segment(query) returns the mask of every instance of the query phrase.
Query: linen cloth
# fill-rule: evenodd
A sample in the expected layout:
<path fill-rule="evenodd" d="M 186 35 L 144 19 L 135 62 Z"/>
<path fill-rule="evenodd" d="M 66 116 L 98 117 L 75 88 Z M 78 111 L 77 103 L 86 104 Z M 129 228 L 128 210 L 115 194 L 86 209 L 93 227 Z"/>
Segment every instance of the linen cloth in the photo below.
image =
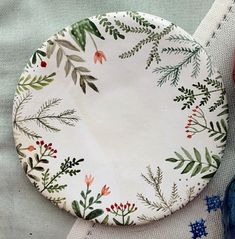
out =
<path fill-rule="evenodd" d="M 65 238 L 76 219 L 64 212 L 53 206 L 36 191 L 26 178 L 20 166 L 15 150 L 12 134 L 11 117 L 13 96 L 18 79 L 28 59 L 35 49 L 40 46 L 43 41 L 63 27 L 81 19 L 104 12 L 127 10 L 133 9 L 164 17 L 180 26 L 190 33 L 192 33 L 208 10 L 214 0 L 199 0 L 195 1 L 181 0 L 171 0 L 167 1 L 163 0 L 147 0 L 143 1 L 139 0 L 111 1 L 99 0 L 95 1 L 91 0 L 77 0 L 57 1 L 53 0 L 49 1 L 43 0 L 39 1 L 33 0 L 1 0 L 0 3 L 0 111 L 0 187 L 1 191 L 0 202 L 0 239 L 20 239 L 35 238 L 58 239 Z M 85 227 L 80 227 L 86 229 L 88 224 L 84 223 Z"/>
<path fill-rule="evenodd" d="M 215 176 L 204 191 L 195 199 L 184 208 L 165 219 L 143 226 L 127 228 L 116 228 L 93 224 L 88 222 L 82 221 L 78 218 L 66 239 L 80 239 L 84 238 L 89 239 L 101 239 L 109 238 L 116 239 L 126 238 L 130 239 L 145 238 L 149 238 L 194 239 L 200 238 L 217 239 L 223 239 L 223 227 L 221 219 L 221 209 L 223 195 L 227 184 L 235 174 L 235 162 L 234 158 L 235 152 L 234 141 L 235 121 L 233 120 L 235 116 L 235 86 L 231 79 L 232 69 L 232 57 L 235 46 L 235 0 L 216 0 L 211 9 L 196 31 L 194 37 L 205 46 L 215 65 L 221 72 L 227 92 L 230 114 L 230 119 L 227 145 L 221 166 Z"/>

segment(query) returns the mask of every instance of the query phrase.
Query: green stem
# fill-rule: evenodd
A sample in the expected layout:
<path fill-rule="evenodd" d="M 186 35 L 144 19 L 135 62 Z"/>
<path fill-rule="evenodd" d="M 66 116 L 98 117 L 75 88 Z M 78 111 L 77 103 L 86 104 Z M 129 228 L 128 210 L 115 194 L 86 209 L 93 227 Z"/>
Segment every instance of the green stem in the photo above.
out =
<path fill-rule="evenodd" d="M 86 204 L 87 198 L 89 187 L 89 185 L 87 185 L 87 186 L 85 197 L 84 201 L 85 199 L 84 204 L 83 218 L 85 218 L 85 212 L 87 208 Z"/>
<path fill-rule="evenodd" d="M 125 224 L 125 222 L 124 217 L 125 217 L 123 212 L 125 211 L 121 210 L 122 212 L 122 222 L 124 226 Z"/>
<path fill-rule="evenodd" d="M 208 91 L 208 93 L 212 93 L 224 90 L 222 89 L 223 88 L 219 89 Z M 194 97 L 198 96 L 205 95 L 204 93 L 201 93 L 193 95 Z"/>
<path fill-rule="evenodd" d="M 90 33 L 88 32 L 89 35 L 93 43 L 96 50 L 97 52 L 98 50 L 98 49 L 94 39 Z"/>
<path fill-rule="evenodd" d="M 27 118 L 20 120 L 15 121 L 18 123 L 19 122 L 23 122 L 32 120 L 36 120 L 47 119 L 45 118 L 50 119 L 55 119 L 59 118 L 68 119 L 72 119 L 69 117 L 63 117 L 51 115 L 50 117 L 50 115 L 48 116 L 34 117 Z"/>

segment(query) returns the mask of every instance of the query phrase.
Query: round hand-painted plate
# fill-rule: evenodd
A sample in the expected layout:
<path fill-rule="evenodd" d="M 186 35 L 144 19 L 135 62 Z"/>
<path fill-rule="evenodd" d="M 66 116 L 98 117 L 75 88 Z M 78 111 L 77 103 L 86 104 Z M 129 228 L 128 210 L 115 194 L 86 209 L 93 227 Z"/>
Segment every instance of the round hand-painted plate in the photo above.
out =
<path fill-rule="evenodd" d="M 220 75 L 212 65 L 210 59 L 200 44 L 179 27 L 161 18 L 143 13 L 129 11 L 100 15 L 82 20 L 64 29 L 50 38 L 33 54 L 19 80 L 14 101 L 13 123 L 16 146 L 20 161 L 27 176 L 40 193 L 58 206 L 81 218 L 111 225 L 132 225 L 160 219 L 179 209 L 195 197 L 206 185 L 219 167 L 226 140 L 228 112 L 225 91 Z"/>

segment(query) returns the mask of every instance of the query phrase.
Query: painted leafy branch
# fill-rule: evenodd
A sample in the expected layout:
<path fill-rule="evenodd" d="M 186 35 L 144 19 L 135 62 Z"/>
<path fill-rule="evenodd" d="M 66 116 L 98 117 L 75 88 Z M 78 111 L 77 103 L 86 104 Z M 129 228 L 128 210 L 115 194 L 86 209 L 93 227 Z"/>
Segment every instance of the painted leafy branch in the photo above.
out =
<path fill-rule="evenodd" d="M 177 203 L 180 198 L 178 193 L 178 189 L 176 184 L 174 182 L 172 186 L 170 198 L 166 198 L 166 197 L 162 191 L 161 185 L 162 183 L 163 177 L 163 173 L 159 166 L 158 166 L 155 174 L 150 167 L 149 165 L 147 168 L 147 174 L 145 175 L 143 174 L 141 175 L 145 182 L 152 187 L 155 193 L 156 200 L 154 201 L 148 198 L 142 194 L 140 193 L 137 194 L 138 199 L 150 209 L 153 210 L 167 212 L 168 212 L 170 215 L 173 211 L 172 207 Z M 144 215 L 140 218 L 140 219 L 144 217 Z"/>
<path fill-rule="evenodd" d="M 146 23 L 148 22 L 136 20 L 143 27 L 139 28 L 127 26 L 127 25 L 119 21 L 116 21 L 116 24 L 123 30 L 127 32 L 144 33 L 146 34 L 146 37 L 138 42 L 132 49 L 125 52 L 118 56 L 122 59 L 129 58 L 133 56 L 139 51 L 140 51 L 143 46 L 147 44 L 152 44 L 152 48 L 147 59 L 146 69 L 150 67 L 150 66 L 154 60 L 158 63 L 162 60 L 161 59 L 158 50 L 158 46 L 161 39 L 165 36 L 171 32 L 175 25 L 171 24 L 163 29 L 161 32 L 156 32 L 147 27 L 151 27 L 153 30 L 156 26 Z M 135 18 L 138 19 L 140 18 Z"/>
<path fill-rule="evenodd" d="M 77 168 L 84 160 L 83 158 L 79 159 L 71 158 L 69 157 L 62 162 L 59 169 L 57 173 L 51 176 L 50 168 L 46 168 L 46 165 L 50 163 L 51 160 L 55 160 L 57 157 L 57 150 L 52 147 L 52 143 L 46 143 L 42 140 L 40 141 L 36 141 L 36 145 L 31 145 L 26 148 L 24 148 L 30 152 L 37 151 L 33 156 L 29 156 L 23 163 L 23 168 L 27 176 L 32 180 L 34 185 L 41 193 L 46 190 L 47 192 L 51 194 L 59 192 L 65 189 L 68 186 L 65 184 L 60 184 L 57 180 L 64 175 L 75 176 L 81 171 Z M 60 197 L 51 196 L 47 197 L 51 202 L 57 205 L 61 203 L 66 199 Z M 40 172 L 40 177 L 39 175 Z"/>
<path fill-rule="evenodd" d="M 200 99 L 200 101 L 199 106 L 203 106 L 207 104 L 211 98 L 211 94 L 219 92 L 221 94 L 220 95 L 216 102 L 215 102 L 209 107 L 209 111 L 212 112 L 218 108 L 220 106 L 224 104 L 225 96 L 226 92 L 221 80 L 218 80 L 222 77 L 220 76 L 215 79 L 206 78 L 208 79 L 204 80 L 205 84 L 198 82 L 197 84 L 193 84 L 192 87 L 196 89 L 188 89 L 183 86 L 177 89 L 183 94 L 175 97 L 174 101 L 179 102 L 184 102 L 182 107 L 181 109 L 183 110 L 187 108 L 190 109 L 192 105 L 196 102 L 196 100 Z"/>
<path fill-rule="evenodd" d="M 128 15 L 141 26 L 153 28 L 151 29 L 155 29 L 155 25 L 152 24 L 139 13 L 135 11 L 127 11 L 127 15 Z"/>
<path fill-rule="evenodd" d="M 226 141 L 228 128 L 227 130 L 227 123 L 223 118 L 219 121 L 213 122 L 212 121 L 208 122 L 203 111 L 200 107 L 196 106 L 197 107 L 192 110 L 192 116 L 191 114 L 188 118 L 187 125 L 185 126 L 188 139 L 189 138 L 191 138 L 196 134 L 206 131 L 209 133 L 209 137 L 211 137 L 216 141 L 220 142 L 222 144 Z"/>
<path fill-rule="evenodd" d="M 77 121 L 78 121 L 78 117 L 74 114 L 77 112 L 73 109 L 69 109 L 57 114 L 50 112 L 52 108 L 57 106 L 61 103 L 62 99 L 52 99 L 44 102 L 37 112 L 33 115 L 23 116 L 23 108 L 32 98 L 31 92 L 27 92 L 27 93 L 17 97 L 14 109 L 13 118 L 13 124 L 14 128 L 24 134 L 28 137 L 33 139 L 36 138 L 42 138 L 39 134 L 25 126 L 26 123 L 31 122 L 35 122 L 37 126 L 51 132 L 57 132 L 61 130 L 55 125 L 55 120 L 59 124 L 63 124 L 69 126 L 74 126 Z"/>
<path fill-rule="evenodd" d="M 220 157 L 217 155 L 211 155 L 208 150 L 209 149 L 205 148 L 205 152 L 203 156 L 196 148 L 193 148 L 193 154 L 192 154 L 187 150 L 185 148 L 181 147 L 183 154 L 181 154 L 177 152 L 175 152 L 175 157 L 169 158 L 165 160 L 172 163 L 177 163 L 176 167 L 173 168 L 182 170 L 180 174 L 191 174 L 191 178 L 199 174 L 201 175 L 203 179 L 205 179 L 213 177 L 220 165 Z"/>
<path fill-rule="evenodd" d="M 31 88 L 35 90 L 40 90 L 44 87 L 50 84 L 54 79 L 53 77 L 57 74 L 54 71 L 52 74 L 43 76 L 44 75 L 38 76 L 36 76 L 32 77 L 29 73 L 27 76 L 25 75 L 20 78 L 18 83 L 17 85 L 16 92 L 19 94 L 24 91 L 28 90 Z"/>
<path fill-rule="evenodd" d="M 191 64 L 192 66 L 191 77 L 196 78 L 198 77 L 201 69 L 201 62 L 200 55 L 205 53 L 201 45 L 191 38 L 187 36 L 181 35 L 173 35 L 166 39 L 173 42 L 182 43 L 184 44 L 184 46 L 182 47 L 170 47 L 164 48 L 162 49 L 162 53 L 171 54 L 180 54 L 184 56 L 183 60 L 174 65 L 171 65 L 161 66 L 154 69 L 154 72 L 161 75 L 158 81 L 158 85 L 161 86 L 165 83 L 169 81 L 173 87 L 177 85 L 179 81 L 180 75 L 183 69 L 184 68 Z M 212 64 L 211 65 L 211 60 L 207 55 L 207 60 L 206 65 L 208 73 L 208 77 L 212 76 L 213 71 Z M 185 47 L 185 45 L 185 43 L 190 44 L 190 47 Z"/>
<path fill-rule="evenodd" d="M 73 158 L 68 157 L 61 163 L 60 168 L 58 172 L 52 176 L 50 176 L 50 171 L 49 167 L 43 174 L 42 172 L 42 184 L 43 186 L 40 192 L 47 190 L 48 193 L 53 193 L 58 192 L 62 190 L 66 187 L 67 187 L 67 184 L 63 184 L 63 185 L 60 184 L 56 181 L 63 175 L 76 176 L 81 170 L 76 167 L 80 165 L 80 163 L 84 161 L 83 157 L 79 159 Z"/>
<path fill-rule="evenodd" d="M 106 32 L 113 36 L 113 37 L 116 41 L 118 38 L 123 39 L 125 39 L 125 37 L 112 23 L 107 17 L 106 14 L 102 14 L 104 15 L 98 15 L 95 17 L 99 20 L 99 24 L 104 27 L 105 31 Z"/>
<path fill-rule="evenodd" d="M 35 181 L 39 182 L 40 180 L 40 178 L 34 174 L 38 171 L 41 172 L 42 172 L 45 170 L 44 165 L 49 163 L 49 160 L 58 157 L 56 156 L 57 150 L 52 148 L 52 143 L 46 144 L 45 144 L 43 140 L 41 141 L 36 141 L 36 146 L 37 144 L 39 148 L 37 153 L 35 153 L 33 157 L 29 157 L 26 159 L 28 160 L 23 163 L 23 167 L 24 171 L 29 178 L 34 180 Z M 31 152 L 37 149 L 32 145 L 31 145 L 26 149 L 30 152 Z"/>
<path fill-rule="evenodd" d="M 137 209 L 137 208 L 134 203 L 132 204 L 131 205 L 128 201 L 126 204 L 121 203 L 119 204 L 115 203 L 110 206 L 111 207 L 106 208 L 106 211 L 111 214 L 114 215 L 113 220 L 113 222 L 117 225 L 121 226 L 130 225 L 135 225 L 134 221 L 132 220 L 131 219 L 130 214 L 134 213 Z M 121 219 L 118 219 L 119 218 Z"/>
<path fill-rule="evenodd" d="M 109 188 L 105 185 L 103 186 L 101 190 L 96 196 L 92 195 L 91 196 L 92 191 L 90 188 L 94 180 L 94 177 L 85 175 L 86 190 L 84 191 L 82 190 L 80 194 L 81 195 L 81 199 L 80 201 L 74 200 L 72 203 L 72 207 L 74 212 L 77 217 L 83 218 L 87 220 L 92 220 L 102 215 L 103 215 L 104 211 L 102 209 L 98 208 L 94 209 L 94 208 L 98 203 L 98 205 L 102 203 L 101 198 L 110 194 Z"/>
<path fill-rule="evenodd" d="M 57 49 L 56 55 L 56 59 L 57 67 L 60 67 L 62 63 L 64 64 L 65 77 L 70 76 L 72 79 L 75 85 L 76 85 L 78 80 L 79 80 L 80 87 L 81 87 L 84 93 L 86 93 L 86 86 L 88 86 L 95 91 L 98 92 L 98 88 L 96 86 L 93 82 L 97 80 L 97 78 L 96 78 L 90 74 L 90 70 L 83 66 L 76 64 L 80 63 L 80 64 L 85 62 L 85 60 L 80 56 L 78 54 L 80 51 L 74 44 L 67 40 L 63 39 L 59 39 L 57 35 L 54 38 L 47 41 L 47 55 L 49 59 L 56 49 Z M 66 54 L 66 49 L 72 51 L 74 52 L 70 54 Z M 65 62 L 63 62 L 64 58 Z"/>
<path fill-rule="evenodd" d="M 91 20 L 87 18 L 72 25 L 71 26 L 70 33 L 74 39 L 83 51 L 85 51 L 86 41 L 86 33 L 90 33 L 103 40 L 105 39 L 101 34 L 97 27 L 96 26 Z"/>

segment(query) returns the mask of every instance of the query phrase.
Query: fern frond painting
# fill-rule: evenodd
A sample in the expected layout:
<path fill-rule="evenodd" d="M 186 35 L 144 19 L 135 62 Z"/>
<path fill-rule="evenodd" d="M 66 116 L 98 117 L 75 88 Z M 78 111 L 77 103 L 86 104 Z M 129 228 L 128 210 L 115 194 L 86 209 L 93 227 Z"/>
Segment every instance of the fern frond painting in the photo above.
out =
<path fill-rule="evenodd" d="M 17 83 L 13 107 L 12 122 L 17 154 L 25 174 L 36 189 L 52 203 L 79 218 L 106 225 L 123 226 L 130 226 L 142 224 L 161 219 L 180 209 L 197 196 L 215 174 L 221 164 L 226 144 L 228 128 L 228 107 L 225 88 L 220 74 L 214 67 L 210 58 L 202 46 L 191 36 L 175 24 L 156 16 L 134 11 L 128 11 L 95 15 L 76 22 L 50 37 L 33 53 Z"/>

